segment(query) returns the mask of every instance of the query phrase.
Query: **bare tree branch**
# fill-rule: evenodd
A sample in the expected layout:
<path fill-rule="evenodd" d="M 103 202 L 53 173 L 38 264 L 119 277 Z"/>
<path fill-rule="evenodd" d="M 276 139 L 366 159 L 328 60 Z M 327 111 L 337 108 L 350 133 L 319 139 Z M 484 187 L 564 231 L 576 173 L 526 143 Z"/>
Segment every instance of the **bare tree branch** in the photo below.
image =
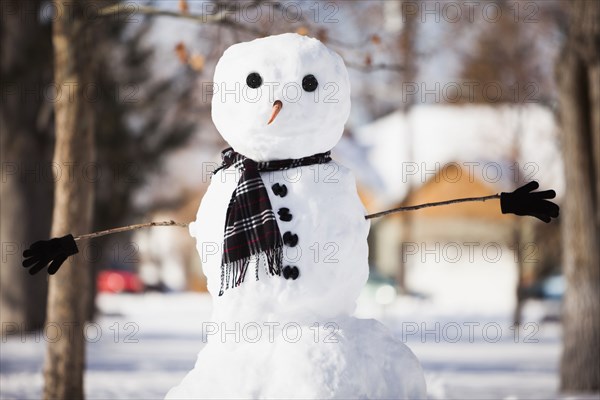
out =
<path fill-rule="evenodd" d="M 106 17 L 118 15 L 144 14 L 150 16 L 163 16 L 184 19 L 200 23 L 211 24 L 220 24 L 231 28 L 236 29 L 259 36 L 265 36 L 265 32 L 237 22 L 226 16 L 230 10 L 227 8 L 223 8 L 213 14 L 194 14 L 187 12 L 181 12 L 161 9 L 149 6 L 136 5 L 132 8 L 128 6 L 124 7 L 121 3 L 111 5 L 101 8 L 98 12 L 98 16 Z"/>
<path fill-rule="evenodd" d="M 404 65 L 398 64 L 389 64 L 383 63 L 373 64 L 369 65 L 356 63 L 348 61 L 346 61 L 346 66 L 363 72 L 371 72 L 379 70 L 385 70 L 399 72 L 404 72 L 406 68 Z"/>
<path fill-rule="evenodd" d="M 224 7 L 214 13 L 208 14 L 194 14 L 187 12 L 183 12 L 160 9 L 155 7 L 138 5 L 132 6 L 118 3 L 101 8 L 98 12 L 98 15 L 104 17 L 123 15 L 142 14 L 150 16 L 163 16 L 183 19 L 205 24 L 219 24 L 234 29 L 246 32 L 261 37 L 269 33 L 243 24 L 226 17 L 233 9 Z M 382 63 L 369 65 L 365 65 L 351 62 L 346 62 L 347 66 L 354 69 L 365 72 L 371 72 L 379 70 L 384 70 L 400 72 L 405 72 L 405 67 L 400 64 L 390 64 Z M 350 44 L 333 38 L 327 38 L 326 42 L 338 47 L 358 49 L 372 41 L 372 35 L 361 43 Z M 273 3 L 273 7 L 276 8 L 280 6 L 278 3 Z M 261 3 L 258 0 L 256 4 Z"/>
<path fill-rule="evenodd" d="M 214 14 L 193 14 L 167 10 L 164 10 L 149 6 L 135 5 L 135 8 L 124 7 L 121 3 L 111 5 L 101 8 L 98 12 L 98 16 L 110 16 L 122 14 L 127 15 L 138 13 L 155 16 L 166 16 L 187 19 L 204 23 L 213 23 L 222 21 L 225 17 L 225 10 L 222 10 Z"/>

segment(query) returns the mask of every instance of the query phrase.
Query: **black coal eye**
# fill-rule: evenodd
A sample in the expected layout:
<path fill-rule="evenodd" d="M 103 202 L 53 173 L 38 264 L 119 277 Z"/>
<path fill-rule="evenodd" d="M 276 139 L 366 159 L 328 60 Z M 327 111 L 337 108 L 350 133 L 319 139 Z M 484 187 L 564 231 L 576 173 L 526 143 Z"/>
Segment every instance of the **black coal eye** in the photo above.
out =
<path fill-rule="evenodd" d="M 312 92 L 316 90 L 318 86 L 318 82 L 314 75 L 310 74 L 304 77 L 302 81 L 302 86 L 304 90 L 308 92 Z"/>
<path fill-rule="evenodd" d="M 254 72 L 251 72 L 247 77 L 246 82 L 249 87 L 255 89 L 261 86 L 262 82 L 262 78 L 258 73 Z"/>

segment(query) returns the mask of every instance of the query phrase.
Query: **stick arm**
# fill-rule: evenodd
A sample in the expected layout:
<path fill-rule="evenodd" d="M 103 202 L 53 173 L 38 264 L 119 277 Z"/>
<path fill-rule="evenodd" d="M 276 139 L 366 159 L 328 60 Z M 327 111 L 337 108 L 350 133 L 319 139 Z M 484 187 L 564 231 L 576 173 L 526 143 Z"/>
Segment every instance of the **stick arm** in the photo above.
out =
<path fill-rule="evenodd" d="M 188 227 L 189 223 L 176 222 L 172 220 L 167 221 L 149 222 L 145 223 L 137 224 L 116 228 L 113 228 L 101 231 L 75 236 L 74 239 L 76 241 L 95 238 L 112 234 L 134 230 L 140 229 L 148 227 L 163 226 L 167 226 Z"/>
<path fill-rule="evenodd" d="M 420 209 L 434 207 L 467 202 L 484 202 L 489 200 L 498 199 L 502 198 L 500 194 L 495 194 L 493 195 L 485 196 L 454 199 L 443 201 L 428 203 L 417 205 L 400 207 L 378 212 L 371 214 L 366 215 L 365 219 L 369 219 L 378 218 L 390 214 L 398 212 L 411 211 L 419 210 Z"/>

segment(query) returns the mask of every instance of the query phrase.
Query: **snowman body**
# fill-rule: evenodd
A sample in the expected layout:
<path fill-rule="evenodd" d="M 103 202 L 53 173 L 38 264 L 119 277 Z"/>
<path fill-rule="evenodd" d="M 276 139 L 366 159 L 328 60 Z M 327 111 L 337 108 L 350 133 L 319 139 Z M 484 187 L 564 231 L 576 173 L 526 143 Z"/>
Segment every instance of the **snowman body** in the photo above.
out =
<path fill-rule="evenodd" d="M 292 239 L 284 242 L 283 266 L 295 267 L 298 272 L 297 278 L 269 275 L 263 265 L 256 265 L 253 260 L 242 286 L 226 290 L 220 297 L 223 232 L 227 207 L 240 175 L 233 168 L 218 171 L 214 176 L 199 209 L 196 221 L 190 227 L 190 232 L 197 240 L 197 246 L 208 282 L 208 288 L 213 297 L 213 319 L 219 321 L 280 321 L 288 319 L 298 322 L 313 322 L 340 315 L 350 315 L 354 310 L 356 300 L 368 277 L 368 255 L 367 238 L 369 223 L 364 217 L 365 211 L 356 191 L 354 178 L 351 171 L 334 161 L 328 163 L 277 171 L 261 173 L 281 234 Z M 254 276 L 258 266 L 258 281 Z"/>
<path fill-rule="evenodd" d="M 260 173 L 284 243 L 283 266 L 293 268 L 296 274 L 271 275 L 261 259 L 252 260 L 242 285 L 221 292 L 221 265 L 227 209 L 241 174 L 233 167 L 221 169 L 213 175 L 190 232 L 195 238 L 213 302 L 211 328 L 205 332 L 207 341 L 198 356 L 197 363 L 180 384 L 168 393 L 167 398 L 423 398 L 426 394 L 423 373 L 416 357 L 379 322 L 351 317 L 357 298 L 368 277 L 368 224 L 352 172 L 334 160 L 327 163 Z M 339 141 L 350 110 L 350 91 L 347 73 L 341 58 L 316 40 L 292 34 L 284 34 L 235 45 L 225 52 L 215 71 L 217 91 L 213 97 L 213 120 L 222 135 L 236 151 L 256 161 L 282 160 L 305 157 L 330 150 Z M 231 87 L 243 86 L 244 80 L 252 90 L 236 101 L 219 96 L 219 91 L 231 94 Z M 305 91 L 305 96 L 291 100 L 285 90 L 292 82 Z M 259 90 L 272 83 L 268 96 Z M 336 96 L 327 96 L 328 85 Z"/>

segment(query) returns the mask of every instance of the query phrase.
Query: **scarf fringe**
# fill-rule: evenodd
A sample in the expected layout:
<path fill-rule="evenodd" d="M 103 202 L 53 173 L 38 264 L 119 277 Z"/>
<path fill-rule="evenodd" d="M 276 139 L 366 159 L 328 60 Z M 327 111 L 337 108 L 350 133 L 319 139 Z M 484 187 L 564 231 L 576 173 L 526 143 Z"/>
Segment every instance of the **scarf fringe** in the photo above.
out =
<path fill-rule="evenodd" d="M 255 268 L 255 279 L 259 281 L 259 266 L 262 260 L 266 260 L 265 272 L 271 275 L 281 276 L 283 257 L 283 247 L 279 246 L 273 249 L 269 249 L 247 258 L 227 263 L 222 264 L 221 269 L 221 284 L 219 296 L 223 295 L 225 290 L 240 286 L 244 280 L 252 257 L 256 257 Z"/>

